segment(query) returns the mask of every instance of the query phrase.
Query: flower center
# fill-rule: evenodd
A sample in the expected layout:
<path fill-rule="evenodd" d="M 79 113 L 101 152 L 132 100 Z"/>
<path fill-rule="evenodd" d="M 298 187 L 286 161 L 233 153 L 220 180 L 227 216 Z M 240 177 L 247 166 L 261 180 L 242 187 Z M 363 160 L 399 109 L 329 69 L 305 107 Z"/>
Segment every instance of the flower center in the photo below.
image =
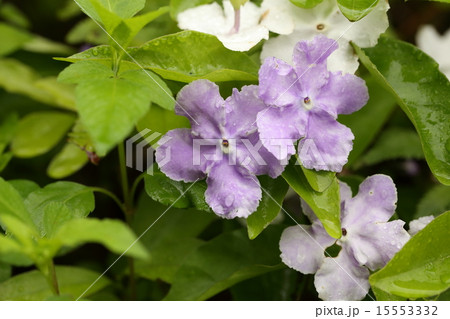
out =
<path fill-rule="evenodd" d="M 342 228 L 342 236 L 346 236 L 347 234 L 347 230 L 344 228 Z"/>
<path fill-rule="evenodd" d="M 318 24 L 317 23 L 316 29 L 319 31 L 321 31 L 325 29 L 325 25 L 322 23 Z"/>
<path fill-rule="evenodd" d="M 223 137 L 221 144 L 221 149 L 223 153 L 228 154 L 230 151 L 230 143 L 228 139 L 224 138 Z"/>
<path fill-rule="evenodd" d="M 310 98 L 311 97 L 305 97 L 303 101 L 303 105 L 307 110 L 311 110 L 313 108 L 313 104 Z"/>

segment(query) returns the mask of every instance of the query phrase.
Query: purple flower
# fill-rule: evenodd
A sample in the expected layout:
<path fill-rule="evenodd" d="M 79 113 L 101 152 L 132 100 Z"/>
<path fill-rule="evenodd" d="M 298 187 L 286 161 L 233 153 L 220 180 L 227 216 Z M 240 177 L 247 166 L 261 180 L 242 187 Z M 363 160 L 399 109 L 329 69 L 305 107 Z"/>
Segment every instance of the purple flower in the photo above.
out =
<path fill-rule="evenodd" d="M 395 211 L 397 198 L 396 188 L 391 178 L 385 175 L 374 175 L 369 177 L 360 185 L 358 194 L 352 198 L 351 189 L 344 183 L 340 182 L 341 198 L 341 214 L 342 236 L 337 241 L 328 235 L 320 222 L 309 207 L 303 202 L 303 211 L 311 221 L 313 225 L 292 226 L 284 230 L 280 242 L 281 258 L 286 265 L 305 274 L 315 273 L 315 285 L 321 299 L 326 300 L 360 300 L 366 295 L 369 289 L 368 278 L 370 274 L 369 270 L 374 271 L 383 267 L 404 245 L 409 240 L 410 236 L 403 227 L 404 222 L 400 220 L 388 221 Z M 342 248 L 336 258 L 325 257 L 324 250 L 335 243 Z"/>
<path fill-rule="evenodd" d="M 328 72 L 327 67 L 327 58 L 338 46 L 337 42 L 324 36 L 317 36 L 311 41 L 301 41 L 296 45 L 293 55 L 293 66 L 275 58 L 267 58 L 261 68 L 259 74 L 259 92 L 261 99 L 270 107 L 258 114 L 257 124 L 264 146 L 279 159 L 283 160 L 295 153 L 294 141 L 303 138 L 299 143 L 298 151 L 300 161 L 304 167 L 319 170 L 341 171 L 343 166 L 347 162 L 349 153 L 352 148 L 354 137 L 350 129 L 336 121 L 338 114 L 349 114 L 358 110 L 368 102 L 368 91 L 364 81 L 356 76 L 339 72 Z"/>
<path fill-rule="evenodd" d="M 163 137 L 163 141 L 156 151 L 156 160 L 162 172 L 172 179 L 177 181 L 192 182 L 207 177 L 206 181 L 208 186 L 205 195 L 206 201 L 215 213 L 223 218 L 247 217 L 257 209 L 262 194 L 258 180 L 255 176 L 266 174 L 276 178 L 283 171 L 283 167 L 276 158 L 263 147 L 260 141 L 255 122 L 257 113 L 265 108 L 264 104 L 258 97 L 258 90 L 256 86 L 244 86 L 240 92 L 235 88 L 231 97 L 224 100 L 221 96 L 217 85 L 207 80 L 197 80 L 184 87 L 178 95 L 175 112 L 179 115 L 188 117 L 191 123 L 191 129 L 177 129 L 170 131 Z"/>

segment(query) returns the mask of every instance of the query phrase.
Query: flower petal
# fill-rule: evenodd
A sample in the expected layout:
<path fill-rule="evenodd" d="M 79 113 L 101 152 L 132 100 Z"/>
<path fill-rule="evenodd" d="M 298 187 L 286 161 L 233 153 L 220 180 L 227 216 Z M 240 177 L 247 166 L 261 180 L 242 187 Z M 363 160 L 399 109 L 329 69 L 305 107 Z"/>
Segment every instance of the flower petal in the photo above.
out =
<path fill-rule="evenodd" d="M 319 222 L 312 225 L 299 225 L 288 227 L 283 231 L 280 242 L 281 257 L 283 262 L 290 267 L 305 274 L 311 274 L 316 272 L 325 257 L 324 254 L 325 249 L 333 244 L 335 240 L 327 234 L 322 225 Z"/>
<path fill-rule="evenodd" d="M 317 35 L 313 40 L 309 41 L 301 41 L 297 43 L 294 49 L 293 58 L 294 67 L 299 77 L 314 65 L 323 65 L 326 72 L 326 60 L 334 51 L 338 49 L 338 43 L 334 40 L 327 37 L 323 35 Z"/>
<path fill-rule="evenodd" d="M 368 89 L 363 79 L 351 74 L 343 74 L 339 72 L 331 73 L 328 79 L 328 83 L 322 88 L 318 97 L 316 97 L 315 102 L 319 107 L 335 117 L 336 118 L 338 114 L 350 114 L 362 108 L 367 102 L 369 98 Z"/>
<path fill-rule="evenodd" d="M 326 111 L 316 110 L 309 112 L 309 117 L 306 138 L 301 140 L 298 148 L 299 154 L 299 158 L 303 166 L 310 169 L 340 172 L 343 166 L 347 163 L 349 154 L 352 149 L 354 136 L 349 128 L 339 123 L 330 115 Z"/>
<path fill-rule="evenodd" d="M 294 70 L 290 65 L 283 61 L 275 58 L 267 58 L 264 62 L 259 71 L 259 94 L 261 98 L 267 105 L 281 107 L 291 105 L 297 105 L 299 102 L 300 94 L 300 90 L 297 76 Z"/>
<path fill-rule="evenodd" d="M 217 35 L 217 37 L 223 44 L 227 49 L 235 51 L 239 51 L 243 52 L 249 50 L 256 45 L 263 39 L 269 39 L 269 32 L 267 28 L 259 25 L 255 25 L 255 26 L 243 29 L 236 33 L 232 33 L 221 35 Z"/>
<path fill-rule="evenodd" d="M 204 170 L 203 165 L 194 165 L 193 156 L 193 140 L 191 134 L 190 129 L 175 129 L 170 131 L 162 137 L 158 143 L 159 145 L 156 151 L 156 162 L 158 163 L 160 170 L 170 178 L 177 181 L 192 182 L 196 180 L 205 178 L 206 176 L 203 172 Z"/>
<path fill-rule="evenodd" d="M 258 96 L 258 86 L 254 85 L 242 87 L 241 92 L 234 88 L 232 95 L 226 99 L 225 104 L 226 113 L 225 118 L 225 126 L 224 130 L 227 138 L 232 138 L 245 137 L 257 130 L 256 122 L 257 114 L 268 107 L 264 103 Z"/>
<path fill-rule="evenodd" d="M 345 206 L 345 211 L 341 212 L 341 216 L 343 227 L 357 226 L 364 228 L 366 224 L 377 222 L 387 222 L 395 212 L 397 197 L 397 193 L 395 185 L 393 181 L 389 176 L 379 174 L 368 177 L 360 186 L 358 194 L 354 197 L 346 201 Z"/>
<path fill-rule="evenodd" d="M 408 233 L 411 235 L 409 236 L 413 236 L 416 234 L 424 228 L 433 220 L 434 220 L 434 216 L 430 215 L 432 216 L 427 216 L 421 217 L 415 220 L 410 221 Z"/>
<path fill-rule="evenodd" d="M 257 125 L 261 140 L 265 148 L 270 152 L 285 165 L 287 161 L 295 152 L 294 142 L 304 135 L 306 123 L 306 112 L 295 106 L 279 108 L 270 107 L 260 112 L 257 117 Z"/>
<path fill-rule="evenodd" d="M 237 143 L 237 160 L 240 166 L 244 167 L 251 173 L 255 175 L 268 175 L 273 178 L 279 177 L 283 171 L 285 166 L 271 153 L 263 146 L 262 142 L 259 138 L 259 133 L 255 132 L 246 138 Z"/>
<path fill-rule="evenodd" d="M 342 249 L 338 256 L 335 258 L 326 257 L 316 274 L 314 283 L 320 299 L 328 301 L 347 300 L 351 301 L 363 299 L 367 294 L 370 286 L 368 279 L 370 274 L 368 269 L 357 265 L 356 261 Z"/>
<path fill-rule="evenodd" d="M 404 245 L 410 238 L 408 232 L 403 228 L 404 222 L 400 220 L 384 223 L 372 223 L 366 224 L 362 227 L 357 227 L 354 225 L 342 225 L 347 231 L 347 235 L 345 239 L 341 239 L 343 247 L 351 253 L 361 266 L 367 266 L 370 270 L 374 271 L 384 267 L 387 263 Z"/>
<path fill-rule="evenodd" d="M 289 34 L 294 31 L 295 23 L 294 16 L 291 11 L 299 11 L 299 8 L 294 5 L 288 1 L 272 0 L 264 0 L 261 5 L 262 13 L 261 24 L 268 28 L 271 31 L 280 34 Z"/>
<path fill-rule="evenodd" d="M 256 210 L 261 199 L 262 194 L 259 182 L 257 178 L 238 166 L 234 166 L 229 164 L 227 159 L 215 164 L 211 169 L 208 175 L 207 182 L 208 186 L 205 195 L 206 202 L 218 216 L 229 219 L 237 217 L 242 217 L 246 218 Z"/>
<path fill-rule="evenodd" d="M 197 80 L 185 86 L 179 93 L 177 97 L 177 103 L 174 111 L 179 115 L 187 117 L 190 121 L 192 129 L 192 134 L 206 139 L 213 138 L 221 138 L 220 127 L 223 127 L 224 123 L 224 116 L 225 112 L 224 105 L 224 101 L 220 94 L 218 86 L 213 82 L 206 80 Z"/>
<path fill-rule="evenodd" d="M 197 31 L 214 35 L 225 34 L 230 31 L 233 26 L 234 22 L 231 17 L 227 19 L 222 8 L 218 3 L 214 2 L 215 3 L 203 5 L 188 9 L 177 15 L 178 25 L 180 29 Z"/>

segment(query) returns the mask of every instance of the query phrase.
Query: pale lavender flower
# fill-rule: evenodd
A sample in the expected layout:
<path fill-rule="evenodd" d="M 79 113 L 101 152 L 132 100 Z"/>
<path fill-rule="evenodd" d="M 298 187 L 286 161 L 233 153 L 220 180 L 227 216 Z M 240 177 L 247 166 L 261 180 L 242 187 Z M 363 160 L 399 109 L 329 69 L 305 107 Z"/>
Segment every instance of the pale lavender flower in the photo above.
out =
<path fill-rule="evenodd" d="M 257 124 L 264 146 L 280 160 L 284 160 L 295 153 L 294 141 L 303 138 L 299 143 L 299 159 L 304 167 L 319 170 L 341 171 L 353 146 L 354 137 L 350 129 L 336 121 L 338 114 L 349 114 L 358 110 L 368 102 L 368 90 L 363 80 L 354 75 L 337 72 L 328 72 L 327 67 L 327 58 L 338 46 L 337 42 L 322 36 L 318 36 L 311 41 L 302 41 L 297 44 L 294 50 L 293 56 L 294 66 L 275 58 L 267 58 L 261 68 L 259 74 L 259 89 L 260 97 L 269 107 L 258 114 Z"/>
<path fill-rule="evenodd" d="M 234 89 L 232 96 L 224 100 L 221 96 L 217 85 L 207 80 L 197 80 L 186 86 L 179 92 L 175 112 L 190 119 L 192 129 L 177 129 L 169 131 L 161 140 L 163 141 L 156 151 L 156 160 L 162 172 L 172 179 L 177 181 L 192 182 L 207 177 L 206 181 L 208 186 L 205 195 L 206 201 L 215 213 L 223 218 L 247 217 L 257 209 L 262 194 L 259 183 L 255 175 L 261 175 L 266 174 L 272 177 L 278 177 L 284 168 L 275 157 L 264 148 L 260 142 L 255 122 L 257 113 L 266 107 L 258 97 L 258 90 L 256 86 L 244 86 L 241 91 Z"/>
<path fill-rule="evenodd" d="M 395 186 L 391 178 L 385 175 L 374 175 L 369 177 L 360 185 L 358 194 L 353 199 L 350 188 L 344 183 L 340 182 L 342 238 L 336 240 L 328 235 L 320 222 L 309 207 L 303 202 L 303 211 L 311 221 L 313 225 L 292 226 L 284 230 L 280 242 L 281 258 L 286 265 L 305 274 L 315 274 L 315 285 L 321 299 L 326 300 L 362 300 L 369 290 L 369 270 L 374 271 L 383 267 L 404 245 L 409 240 L 410 236 L 403 227 L 404 222 L 400 220 L 388 221 L 396 209 L 397 194 Z M 335 243 L 342 247 L 337 257 L 325 257 L 324 250 Z"/>

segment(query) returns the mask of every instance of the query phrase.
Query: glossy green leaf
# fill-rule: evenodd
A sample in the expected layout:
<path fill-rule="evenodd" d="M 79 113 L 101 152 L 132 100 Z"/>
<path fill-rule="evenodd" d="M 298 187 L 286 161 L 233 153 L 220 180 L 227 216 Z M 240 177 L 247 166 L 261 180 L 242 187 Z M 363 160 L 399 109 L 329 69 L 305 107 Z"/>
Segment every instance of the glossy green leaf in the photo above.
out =
<path fill-rule="evenodd" d="M 397 128 L 391 128 L 384 131 L 379 137 L 374 145 L 360 160 L 362 165 L 373 165 L 384 161 L 402 158 L 403 159 L 423 159 L 424 157 L 419 137 L 415 131 L 409 129 Z"/>
<path fill-rule="evenodd" d="M 408 298 L 396 296 L 388 293 L 375 287 L 372 287 L 372 290 L 374 293 L 377 301 L 404 301 Z"/>
<path fill-rule="evenodd" d="M 100 62 L 106 64 L 111 65 L 112 53 L 113 55 L 111 46 L 107 45 L 100 45 L 75 54 L 69 57 L 60 57 L 54 58 L 59 61 L 69 62 L 73 63 L 83 61 L 91 61 Z M 95 76 L 95 74 L 92 75 Z"/>
<path fill-rule="evenodd" d="M 0 56 L 7 55 L 19 49 L 28 41 L 32 39 L 32 36 L 27 32 L 0 22 Z"/>
<path fill-rule="evenodd" d="M 84 81 L 76 87 L 76 95 L 77 105 L 82 123 L 92 138 L 98 155 L 103 156 L 112 148 L 124 139 L 130 133 L 137 122 L 148 110 L 151 99 L 151 93 L 145 85 L 122 78 L 113 77 L 113 78 Z M 128 74 L 129 79 L 132 74 Z"/>
<path fill-rule="evenodd" d="M 77 0 L 78 4 L 85 13 L 92 18 L 102 23 L 102 21 L 98 12 L 94 4 L 98 3 L 108 10 L 116 14 L 122 18 L 129 18 L 133 16 L 138 12 L 144 8 L 145 4 L 145 0 L 135 0 L 131 1 L 127 0 Z"/>
<path fill-rule="evenodd" d="M 48 223 L 52 221 L 49 215 L 51 215 L 59 213 L 57 212 L 46 209 L 48 205 L 62 204 L 67 208 L 73 218 L 81 218 L 85 217 L 94 210 L 95 202 L 93 192 L 90 188 L 83 185 L 71 182 L 55 182 L 57 183 L 50 184 L 43 188 L 35 191 L 30 194 L 25 201 L 25 205 L 30 212 L 34 221 L 40 232 L 41 236 L 43 236 L 47 234 L 49 227 L 55 228 L 53 224 L 51 227 Z"/>
<path fill-rule="evenodd" d="M 0 284 L 0 300 L 27 301 L 41 301 L 47 299 L 52 293 L 44 276 L 38 270 L 34 270 L 18 275 Z M 62 266 L 56 266 L 56 273 L 61 294 L 67 294 L 77 298 L 84 293 L 84 297 L 91 295 L 109 285 L 110 281 L 105 277 L 99 278 L 101 274 L 90 270 L 76 267 Z M 84 292 L 95 280 L 96 282 L 88 291 Z"/>
<path fill-rule="evenodd" d="M 304 8 L 312 8 L 316 6 L 322 2 L 324 1 L 322 0 L 290 0 L 290 2 L 299 7 Z"/>
<path fill-rule="evenodd" d="M 450 98 L 450 81 L 438 69 L 438 64 L 414 46 L 394 39 L 381 37 L 376 47 L 364 49 L 354 46 L 362 62 L 372 74 L 376 78 L 395 96 L 399 104 L 415 126 L 421 140 L 426 159 L 431 170 L 440 182 L 446 185 L 450 185 L 450 131 L 448 127 L 450 112 L 448 105 Z"/>
<path fill-rule="evenodd" d="M 153 258 L 148 261 L 136 260 L 135 265 L 135 271 L 138 276 L 153 280 L 161 279 L 166 282 L 171 283 L 176 272 L 183 263 L 187 256 L 205 242 L 196 237 L 207 228 L 217 217 L 211 213 L 202 212 L 191 209 L 190 210 L 171 208 L 151 200 L 147 195 L 143 194 L 140 198 L 132 225 L 133 229 L 137 234 L 141 234 L 147 231 L 141 240 Z"/>
<path fill-rule="evenodd" d="M 85 151 L 76 145 L 69 143 L 64 146 L 64 147 L 52 160 L 47 169 L 47 174 L 52 178 L 56 179 L 60 179 L 65 178 L 77 172 L 88 162 L 88 158 Z"/>
<path fill-rule="evenodd" d="M 210 3 L 214 0 L 170 0 L 170 10 L 172 18 L 176 19 L 179 13 L 191 8 L 201 5 Z"/>
<path fill-rule="evenodd" d="M 248 240 L 246 231 L 242 229 L 231 232 L 226 232 L 201 246 L 194 252 L 188 256 L 180 269 L 175 275 L 171 288 L 165 300 L 205 300 L 241 281 L 283 268 L 280 260 L 278 244 L 282 229 L 277 227 L 270 227 L 253 241 Z"/>
<path fill-rule="evenodd" d="M 259 204 L 258 209 L 247 218 L 247 223 L 248 235 L 250 239 L 255 239 L 277 216 L 280 213 L 284 198 L 288 190 L 289 186 L 281 176 L 276 179 L 273 179 L 267 176 L 263 176 L 259 178 L 262 190 L 262 198 Z"/>
<path fill-rule="evenodd" d="M 171 205 L 176 208 L 188 208 L 193 207 L 199 209 L 199 210 L 210 211 L 210 207 L 206 204 L 204 196 L 207 186 L 204 181 L 198 181 L 194 183 L 187 183 L 175 181 L 169 178 L 154 167 L 154 172 L 150 175 L 145 175 L 145 189 L 148 195 L 154 200 L 168 206 Z"/>
<path fill-rule="evenodd" d="M 257 81 L 258 66 L 244 53 L 231 51 L 225 48 L 222 44 L 215 36 L 193 31 L 184 31 L 179 33 L 167 35 L 150 41 L 141 47 L 130 50 L 130 53 L 137 62 L 143 67 L 153 71 L 166 79 L 188 83 L 198 79 L 208 79 L 215 82 L 228 81 Z"/>
<path fill-rule="evenodd" d="M 317 192 L 311 187 L 300 166 L 296 164 L 295 166 L 292 161 L 285 169 L 282 175 L 289 184 L 312 209 L 324 226 L 329 235 L 335 238 L 339 238 L 341 236 L 340 215 L 340 203 L 339 184 L 336 177 L 330 186 L 323 192 Z"/>
<path fill-rule="evenodd" d="M 57 145 L 74 123 L 75 119 L 73 115 L 57 112 L 36 112 L 25 116 L 19 123 L 17 133 L 12 140 L 11 149 L 15 156 L 25 158 L 34 157 L 45 153 Z"/>
<path fill-rule="evenodd" d="M 82 219 L 73 219 L 65 223 L 59 228 L 51 239 L 53 243 L 57 244 L 61 247 L 67 247 L 74 248 L 82 245 L 86 243 L 100 243 L 113 252 L 120 255 L 125 254 L 132 257 L 146 259 L 150 256 L 142 244 L 138 241 L 136 236 L 123 221 L 107 219 L 100 220 L 89 218 Z"/>
<path fill-rule="evenodd" d="M 4 216 L 11 216 L 18 219 L 30 227 L 34 227 L 32 219 L 29 212 L 26 207 L 22 198 L 18 191 L 10 184 L 0 177 L 0 221 L 4 222 L 3 221 Z"/>
<path fill-rule="evenodd" d="M 146 87 L 150 95 L 150 98 L 152 102 L 157 104 L 163 108 L 168 110 L 173 111 L 175 107 L 175 100 L 172 93 L 170 89 L 164 81 L 158 76 L 152 72 L 147 70 L 131 70 L 120 74 L 121 78 L 128 80 L 132 82 L 141 84 Z"/>
<path fill-rule="evenodd" d="M 438 217 L 429 224 L 421 231 L 409 240 L 405 245 L 384 268 L 372 275 L 369 279 L 372 286 L 387 293 L 402 297 L 414 299 L 433 296 L 445 291 L 450 287 L 450 247 L 447 242 L 448 234 L 450 227 L 450 211 Z"/>
<path fill-rule="evenodd" d="M 339 115 L 338 121 L 350 128 L 355 137 L 353 144 L 353 148 L 348 159 L 347 166 L 352 166 L 355 162 L 365 151 L 369 147 L 392 113 L 396 107 L 396 103 L 395 98 L 380 85 L 373 77 L 365 78 L 370 97 L 368 103 L 361 110 L 349 115 Z"/>
<path fill-rule="evenodd" d="M 312 188 L 316 191 L 318 192 L 322 192 L 326 190 L 333 182 L 335 178 L 336 174 L 337 173 L 326 171 L 317 171 L 301 167 L 304 175 Z"/>
<path fill-rule="evenodd" d="M 338 6 L 342 13 L 351 21 L 357 21 L 361 19 L 371 12 L 378 3 L 378 0 L 337 0 Z M 385 0 L 380 0 L 383 1 Z"/>
<path fill-rule="evenodd" d="M 78 84 L 84 81 L 93 80 L 100 80 L 114 77 L 114 73 L 112 70 L 112 68 L 100 63 L 93 61 L 88 60 L 86 61 L 80 61 L 76 63 L 72 64 L 66 68 L 60 73 L 58 77 L 58 81 L 65 83 Z"/>
<path fill-rule="evenodd" d="M 414 219 L 420 218 L 420 217 L 432 215 L 437 216 L 446 211 L 450 211 L 450 187 L 443 185 L 436 185 L 431 189 L 422 197 L 417 206 L 417 210 L 414 216 Z"/>

